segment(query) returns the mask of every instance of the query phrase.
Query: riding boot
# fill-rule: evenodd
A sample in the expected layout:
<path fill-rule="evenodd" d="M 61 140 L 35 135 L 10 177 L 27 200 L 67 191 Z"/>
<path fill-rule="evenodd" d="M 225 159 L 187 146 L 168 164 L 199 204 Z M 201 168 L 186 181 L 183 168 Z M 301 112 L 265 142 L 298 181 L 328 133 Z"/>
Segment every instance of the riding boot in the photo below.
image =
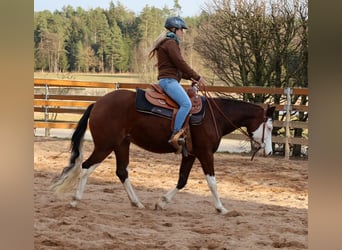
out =
<path fill-rule="evenodd" d="M 177 153 L 180 153 L 181 149 L 180 147 L 180 143 L 182 143 L 182 141 L 180 137 L 184 132 L 184 129 L 182 129 L 176 132 L 173 132 L 169 140 L 168 139 L 168 143 L 170 143 L 177 151 Z"/>

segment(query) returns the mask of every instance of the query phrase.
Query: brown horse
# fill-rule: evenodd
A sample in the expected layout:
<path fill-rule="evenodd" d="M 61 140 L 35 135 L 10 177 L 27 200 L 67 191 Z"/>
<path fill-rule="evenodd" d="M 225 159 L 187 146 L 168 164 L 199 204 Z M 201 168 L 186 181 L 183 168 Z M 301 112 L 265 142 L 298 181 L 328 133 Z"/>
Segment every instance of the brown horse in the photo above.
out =
<path fill-rule="evenodd" d="M 135 144 L 149 151 L 157 153 L 172 153 L 176 151 L 168 142 L 171 132 L 170 119 L 137 111 L 136 106 L 136 92 L 127 90 L 117 90 L 107 94 L 89 106 L 78 123 L 71 140 L 71 154 L 69 166 L 64 168 L 62 173 L 50 188 L 56 192 L 65 192 L 78 185 L 75 196 L 70 205 L 75 206 L 82 198 L 88 177 L 101 162 L 114 150 L 116 158 L 116 174 L 122 183 L 132 204 L 137 207 L 145 208 L 139 200 L 130 182 L 128 172 L 130 143 Z M 224 98 L 208 98 L 206 106 L 206 112 L 202 122 L 196 125 L 190 125 L 192 145 L 192 151 L 182 157 L 178 182 L 175 188 L 167 193 L 157 202 L 156 207 L 164 209 L 178 191 L 186 185 L 190 171 L 196 158 L 199 160 L 215 202 L 215 207 L 218 212 L 224 214 L 228 212 L 221 203 L 217 190 L 214 168 L 214 154 L 218 148 L 221 138 L 236 129 L 243 127 L 247 129 L 246 135 L 253 141 L 261 145 L 266 155 L 272 155 L 272 146 L 271 137 L 274 107 L 264 109 L 258 105 L 236 100 Z M 94 145 L 94 150 L 88 159 L 82 163 L 82 143 L 88 122 Z M 212 103 L 210 111 L 208 105 Z"/>

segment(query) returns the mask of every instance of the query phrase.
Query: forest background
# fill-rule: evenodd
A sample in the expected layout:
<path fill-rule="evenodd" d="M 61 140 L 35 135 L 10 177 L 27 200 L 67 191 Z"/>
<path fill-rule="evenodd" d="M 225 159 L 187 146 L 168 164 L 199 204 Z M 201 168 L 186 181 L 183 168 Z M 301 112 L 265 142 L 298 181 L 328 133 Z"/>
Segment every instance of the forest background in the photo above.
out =
<path fill-rule="evenodd" d="M 189 27 L 180 43 L 182 54 L 189 65 L 206 78 L 207 82 L 212 85 L 275 87 L 279 88 L 294 87 L 308 87 L 308 0 L 212 0 L 207 2 L 201 13 L 196 16 L 183 17 Z M 80 7 L 64 6 L 61 11 L 39 11 L 34 13 L 34 68 L 36 72 L 113 74 L 118 73 L 133 73 L 138 75 L 141 82 L 157 82 L 156 60 L 147 58 L 149 53 L 160 36 L 165 33 L 164 23 L 167 17 L 182 14 L 178 0 L 174 0 L 172 8 L 159 8 L 147 5 L 138 15 L 131 11 L 118 1 L 109 3 L 108 9 L 98 8 L 85 10 Z M 277 94 L 243 94 L 241 99 L 257 103 L 265 103 L 282 104 L 285 96 Z M 308 96 L 298 96 L 292 95 L 292 103 L 308 104 Z M 309 118 L 306 112 L 294 112 L 296 120 L 305 121 Z M 303 129 L 295 129 L 295 136 L 301 137 Z M 277 112 L 275 119 L 279 119 L 279 112 Z"/>

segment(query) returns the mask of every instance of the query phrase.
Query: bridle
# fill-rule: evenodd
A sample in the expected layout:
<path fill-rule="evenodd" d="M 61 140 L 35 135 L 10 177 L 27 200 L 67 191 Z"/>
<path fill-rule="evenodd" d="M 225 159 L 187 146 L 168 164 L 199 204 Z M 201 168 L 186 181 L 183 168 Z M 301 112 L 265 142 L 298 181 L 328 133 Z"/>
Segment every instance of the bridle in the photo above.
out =
<path fill-rule="evenodd" d="M 253 153 L 251 160 L 253 160 L 255 155 L 256 155 L 256 154 L 260 149 L 264 149 L 265 147 L 265 141 L 264 143 L 265 135 L 266 124 L 268 120 L 268 119 L 265 114 L 266 110 L 264 113 L 264 117 L 262 133 L 261 143 L 260 143 L 256 141 L 250 136 L 253 140 L 255 142 L 259 145 L 258 146 L 254 152 Z"/>
<path fill-rule="evenodd" d="M 214 99 L 210 94 L 209 92 L 205 90 L 205 86 L 204 85 L 204 90 L 201 90 L 202 94 L 205 96 L 208 101 L 208 104 L 213 121 L 215 128 L 216 133 L 219 139 L 220 137 L 217 126 L 213 111 L 212 104 L 211 106 L 212 102 L 214 104 L 216 108 L 226 121 L 232 125 L 235 129 L 240 130 L 240 132 L 246 136 L 251 142 L 258 145 L 258 146 L 253 153 L 251 158 L 251 162 L 254 158 L 254 157 L 259 150 L 265 148 L 265 144 L 264 140 L 265 138 L 265 134 L 266 124 L 268 120 L 268 118 L 266 115 L 266 110 L 264 110 L 263 125 L 261 143 L 260 143 L 253 138 L 253 136 L 240 127 L 237 127 L 223 112 L 217 104 Z M 193 81 L 193 85 L 199 82 Z M 199 89 L 196 85 L 197 90 Z"/>

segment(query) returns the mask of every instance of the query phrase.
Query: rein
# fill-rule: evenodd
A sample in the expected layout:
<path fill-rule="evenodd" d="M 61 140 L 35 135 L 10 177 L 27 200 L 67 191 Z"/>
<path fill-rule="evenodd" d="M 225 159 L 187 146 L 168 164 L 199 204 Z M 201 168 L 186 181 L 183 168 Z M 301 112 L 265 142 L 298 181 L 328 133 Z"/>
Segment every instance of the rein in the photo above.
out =
<path fill-rule="evenodd" d="M 217 109 L 219 109 L 217 105 L 213 100 L 208 91 L 204 90 L 205 91 L 201 91 L 204 96 L 205 96 L 208 101 L 208 104 L 210 111 L 213 121 L 215 128 L 216 133 L 218 138 L 220 138 L 220 136 L 218 130 L 216 121 L 213 110 L 211 103 L 212 100 L 215 105 Z"/>
<path fill-rule="evenodd" d="M 249 138 L 249 140 L 258 145 L 258 147 L 253 153 L 251 160 L 252 161 L 257 152 L 262 148 L 263 148 L 264 141 L 264 137 L 266 122 L 266 117 L 264 113 L 264 118 L 262 136 L 262 143 L 257 142 L 253 137 L 249 135 L 250 134 L 240 127 L 237 127 L 223 112 L 214 100 L 214 99 L 210 94 L 205 88 L 205 84 L 204 86 L 203 84 L 204 90 L 201 90 L 201 93 L 207 98 L 210 111 L 218 138 L 220 138 L 215 117 L 213 111 L 213 107 L 212 109 L 211 101 L 215 106 L 216 108 L 226 121 L 228 121 L 234 128 L 239 130 L 244 135 Z M 194 81 L 192 82 L 198 83 L 198 81 Z M 197 89 L 199 88 L 196 85 Z"/>

